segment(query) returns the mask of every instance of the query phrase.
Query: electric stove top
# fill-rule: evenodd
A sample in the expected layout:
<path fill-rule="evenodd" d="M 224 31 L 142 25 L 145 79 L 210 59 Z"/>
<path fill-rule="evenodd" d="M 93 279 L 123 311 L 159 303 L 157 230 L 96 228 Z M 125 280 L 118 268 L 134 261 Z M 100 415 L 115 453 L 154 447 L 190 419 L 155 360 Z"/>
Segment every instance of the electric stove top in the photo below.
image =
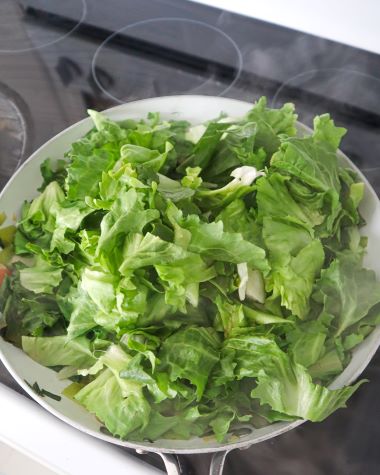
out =
<path fill-rule="evenodd" d="M 267 96 L 269 105 L 278 106 L 288 101 L 294 102 L 302 122 L 311 125 L 315 114 L 329 112 L 338 124 L 349 129 L 341 148 L 362 170 L 380 195 L 380 56 L 313 36 L 183 0 L 0 0 L 0 188 L 4 185 L 15 170 L 35 149 L 63 129 L 84 117 L 88 108 L 100 110 L 125 102 L 161 95 L 190 94 L 218 95 L 252 101 L 263 95 Z M 380 436 L 379 412 L 380 374 L 380 358 L 378 353 L 364 374 L 371 382 L 354 395 L 347 409 L 336 413 L 323 423 L 306 424 L 291 432 L 246 450 L 232 452 L 227 459 L 225 474 L 288 475 L 374 475 L 379 472 L 380 458 L 378 443 Z M 209 456 L 186 457 L 193 474 L 207 474 Z M 21 392 L 4 368 L 0 365 L 0 381 Z M 150 455 L 146 460 L 154 464 L 161 463 Z"/>

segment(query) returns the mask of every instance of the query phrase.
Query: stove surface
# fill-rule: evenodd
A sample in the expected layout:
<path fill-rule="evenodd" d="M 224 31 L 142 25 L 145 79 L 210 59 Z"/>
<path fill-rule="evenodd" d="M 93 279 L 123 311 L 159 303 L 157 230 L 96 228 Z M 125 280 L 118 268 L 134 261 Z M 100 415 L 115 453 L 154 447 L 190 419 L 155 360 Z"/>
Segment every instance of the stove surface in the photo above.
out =
<path fill-rule="evenodd" d="M 0 0 L 0 188 L 4 185 L 15 170 L 34 150 L 63 129 L 84 117 L 88 108 L 100 110 L 125 102 L 162 95 L 189 94 L 219 95 L 252 101 L 265 94 L 270 104 L 276 106 L 288 101 L 294 102 L 302 122 L 311 125 L 314 115 L 328 111 L 338 124 L 349 129 L 341 148 L 359 167 L 380 195 L 380 59 L 378 55 L 284 28 L 183 0 L 109 0 L 102 2 L 95 0 Z M 352 398 L 347 409 L 336 413 L 323 423 L 307 424 L 278 438 L 229 455 L 224 474 L 249 473 L 260 475 L 303 475 L 378 474 L 380 463 L 378 445 L 380 426 L 376 417 L 379 413 L 380 359 L 378 354 L 363 375 L 371 381 Z M 195 474 L 206 474 L 209 456 L 186 457 Z M 0 363 L 0 381 L 16 390 L 21 391 Z M 149 457 L 148 462 L 160 464 L 155 458 Z"/>

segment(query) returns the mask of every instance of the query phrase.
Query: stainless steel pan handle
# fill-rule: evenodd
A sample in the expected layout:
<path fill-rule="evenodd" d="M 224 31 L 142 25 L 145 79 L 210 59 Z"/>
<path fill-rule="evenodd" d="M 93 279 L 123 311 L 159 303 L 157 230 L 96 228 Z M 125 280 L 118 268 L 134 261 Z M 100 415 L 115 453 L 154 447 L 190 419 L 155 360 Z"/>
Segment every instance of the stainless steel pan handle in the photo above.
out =
<path fill-rule="evenodd" d="M 167 475 L 187 475 L 187 470 L 184 470 L 180 463 L 180 459 L 176 456 L 171 454 L 159 453 L 165 465 L 165 470 L 166 468 Z"/>
<path fill-rule="evenodd" d="M 223 451 L 221 452 L 217 452 L 213 455 L 210 467 L 209 474 L 210 475 L 222 475 L 226 458 L 227 454 L 228 455 L 229 451 Z"/>
<path fill-rule="evenodd" d="M 181 464 L 181 459 L 179 456 L 168 454 L 163 453 L 159 453 L 165 465 L 166 470 L 168 475 L 188 475 L 188 472 L 185 466 Z M 209 475 L 222 475 L 224 467 L 225 460 L 227 455 L 230 451 L 223 451 L 214 453 L 210 466 Z"/>

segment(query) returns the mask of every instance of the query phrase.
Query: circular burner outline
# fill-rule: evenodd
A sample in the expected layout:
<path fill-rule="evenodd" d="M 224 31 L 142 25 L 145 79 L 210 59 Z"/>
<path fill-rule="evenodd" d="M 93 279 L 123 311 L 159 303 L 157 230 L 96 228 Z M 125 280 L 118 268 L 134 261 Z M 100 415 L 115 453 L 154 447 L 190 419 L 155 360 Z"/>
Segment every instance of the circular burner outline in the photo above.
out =
<path fill-rule="evenodd" d="M 73 27 L 73 28 L 61 36 L 56 39 L 40 45 L 28 48 L 16 49 L 12 50 L 12 49 L 0 49 L 0 54 L 14 54 L 23 53 L 27 52 L 41 49 L 52 45 L 64 39 L 70 35 L 75 31 L 76 31 L 86 18 L 88 10 L 86 0 L 80 0 L 82 5 L 82 13 L 80 18 L 77 22 Z"/>
<path fill-rule="evenodd" d="M 20 155 L 15 166 L 15 170 L 19 167 L 25 154 L 26 149 L 27 137 L 27 130 L 26 121 L 23 115 L 17 106 L 13 101 L 10 101 L 12 107 L 15 111 L 22 127 L 23 137 L 22 141 L 22 145 L 20 153 Z"/>
<path fill-rule="evenodd" d="M 220 93 L 216 95 L 219 97 L 228 92 L 236 83 L 240 78 L 243 67 L 243 56 L 237 44 L 229 35 L 219 28 L 202 21 L 180 17 L 162 17 L 157 18 L 152 18 L 127 25 L 114 32 L 101 43 L 95 52 L 92 59 L 91 68 L 93 78 L 98 88 L 108 97 L 120 104 L 126 103 L 112 94 L 102 85 L 97 76 L 96 67 L 96 63 L 101 50 L 109 42 L 117 35 L 124 31 L 134 27 L 161 21 L 183 21 L 192 24 L 197 24 L 210 29 L 222 35 L 226 39 L 228 40 L 235 50 L 237 54 L 237 72 L 231 83 Z M 208 79 L 205 80 L 199 87 L 206 83 Z M 177 93 L 176 94 L 186 94 L 185 92 Z"/>
<path fill-rule="evenodd" d="M 331 72 L 346 73 L 355 74 L 363 77 L 372 79 L 380 83 L 380 79 L 372 75 L 358 71 L 349 69 L 333 68 L 323 68 L 319 69 L 313 69 L 302 72 L 284 81 L 276 91 L 271 102 L 271 108 L 276 106 L 276 102 L 282 90 L 293 81 L 298 78 L 300 78 L 307 75 L 312 74 L 323 72 Z"/>
<path fill-rule="evenodd" d="M 22 143 L 20 153 L 16 163 L 15 163 L 12 175 L 17 170 L 27 157 L 30 151 L 31 143 L 30 141 L 33 135 L 33 124 L 28 106 L 18 92 L 10 88 L 7 84 L 0 82 L 0 93 L 4 93 L 5 98 L 9 97 L 9 102 L 16 114 L 22 127 Z"/>

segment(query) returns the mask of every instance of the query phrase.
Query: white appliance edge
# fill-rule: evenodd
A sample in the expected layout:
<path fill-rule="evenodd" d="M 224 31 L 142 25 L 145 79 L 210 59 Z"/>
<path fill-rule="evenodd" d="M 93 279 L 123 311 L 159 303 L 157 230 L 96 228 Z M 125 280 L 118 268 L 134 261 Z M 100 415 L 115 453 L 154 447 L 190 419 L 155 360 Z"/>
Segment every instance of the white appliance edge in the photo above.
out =
<path fill-rule="evenodd" d="M 116 446 L 102 442 L 75 429 L 53 416 L 33 401 L 1 384 L 0 385 L 0 441 L 21 452 L 60 475 L 82 475 L 88 473 L 92 475 L 101 475 L 112 472 L 112 475 L 154 475 L 161 474 L 161 471 L 135 458 Z"/>
<path fill-rule="evenodd" d="M 380 46 L 378 20 L 380 16 L 380 2 L 376 0 L 363 0 L 359 2 L 355 0 L 337 1 L 321 0 L 311 3 L 304 0 L 265 0 L 192 0 L 192 1 L 243 15 L 314 35 L 365 50 L 380 54 Z"/>

